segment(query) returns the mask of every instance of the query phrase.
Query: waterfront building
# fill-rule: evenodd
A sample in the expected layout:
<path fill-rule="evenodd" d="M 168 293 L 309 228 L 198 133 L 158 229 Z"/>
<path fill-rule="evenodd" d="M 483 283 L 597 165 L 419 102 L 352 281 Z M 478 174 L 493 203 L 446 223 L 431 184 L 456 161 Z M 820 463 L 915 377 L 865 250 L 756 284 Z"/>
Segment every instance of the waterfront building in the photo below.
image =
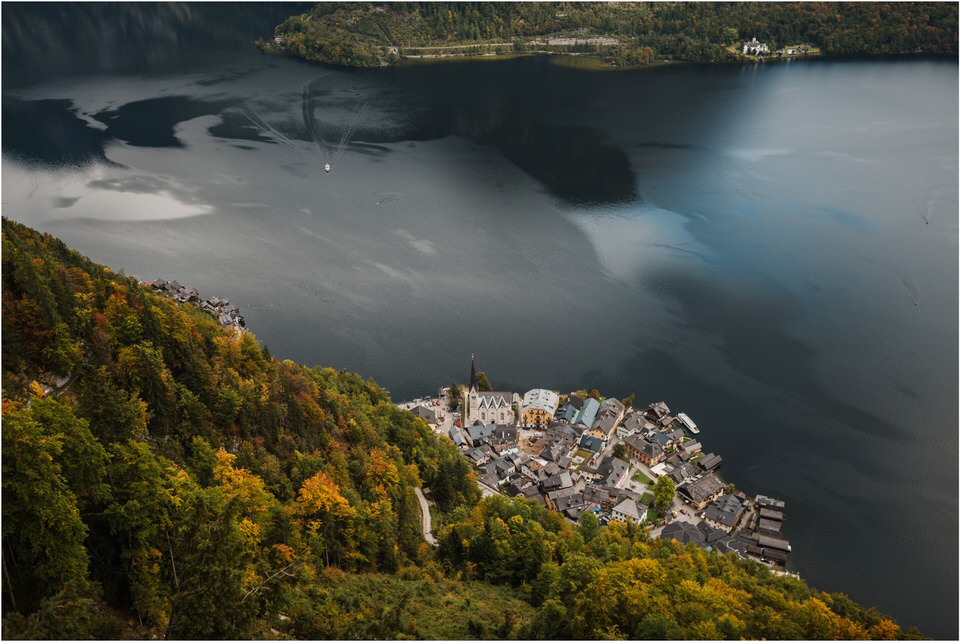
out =
<path fill-rule="evenodd" d="M 595 420 L 600 407 L 600 402 L 593 398 L 588 398 L 584 401 L 583 406 L 577 415 L 573 423 L 575 424 L 579 424 L 587 428 L 591 427 Z"/>
<path fill-rule="evenodd" d="M 519 395 L 513 392 L 480 392 L 477 387 L 475 361 L 472 354 L 471 361 L 470 386 L 464 393 L 462 406 L 463 422 L 465 426 L 476 421 L 509 425 L 515 424 L 517 419 L 516 408 L 520 400 Z"/>
<path fill-rule="evenodd" d="M 715 528 L 730 532 L 740 518 L 743 511 L 743 503 L 741 499 L 735 495 L 729 494 L 725 494 L 714 500 L 708 504 L 704 513 L 704 518 L 709 524 Z"/>
<path fill-rule="evenodd" d="M 768 53 L 769 49 L 768 44 L 759 42 L 754 35 L 751 41 L 744 43 L 742 51 L 743 54 L 759 55 L 761 54 Z"/>
<path fill-rule="evenodd" d="M 708 473 L 697 481 L 687 483 L 677 487 L 677 492 L 688 499 L 699 510 L 704 508 L 709 502 L 718 497 L 724 492 L 726 487 L 721 480 L 712 473 Z"/>
<path fill-rule="evenodd" d="M 532 389 L 525 394 L 521 405 L 521 426 L 528 428 L 544 428 L 553 419 L 559 404 L 559 395 L 555 392 L 543 389 Z"/>

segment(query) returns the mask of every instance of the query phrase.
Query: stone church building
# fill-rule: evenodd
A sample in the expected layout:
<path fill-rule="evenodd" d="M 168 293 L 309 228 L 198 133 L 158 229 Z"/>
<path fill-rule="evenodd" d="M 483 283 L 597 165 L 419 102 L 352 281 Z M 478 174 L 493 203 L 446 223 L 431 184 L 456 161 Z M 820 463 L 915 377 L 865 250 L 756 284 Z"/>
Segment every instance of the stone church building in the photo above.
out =
<path fill-rule="evenodd" d="M 464 396 L 461 406 L 463 425 L 468 426 L 478 421 L 485 424 L 490 423 L 505 425 L 515 425 L 517 420 L 516 411 L 520 401 L 519 394 L 512 392 L 482 392 L 478 390 L 474 356 L 471 355 L 471 368 L 469 389 L 464 392 Z"/>

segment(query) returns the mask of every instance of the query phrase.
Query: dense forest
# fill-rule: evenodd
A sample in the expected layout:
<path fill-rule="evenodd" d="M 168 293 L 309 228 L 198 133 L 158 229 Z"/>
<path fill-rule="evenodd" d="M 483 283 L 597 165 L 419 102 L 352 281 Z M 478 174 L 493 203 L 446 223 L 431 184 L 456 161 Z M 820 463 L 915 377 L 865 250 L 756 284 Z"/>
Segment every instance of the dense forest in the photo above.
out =
<path fill-rule="evenodd" d="M 860 55 L 928 53 L 956 56 L 958 43 L 958 11 L 956 3 L 799 2 L 795 3 L 746 2 L 727 3 L 667 2 L 588 3 L 544 2 L 432 2 L 424 3 L 319 3 L 308 13 L 290 17 L 275 28 L 275 42 L 258 42 L 259 46 L 319 62 L 364 67 L 392 64 L 406 56 L 540 52 L 588 54 L 602 57 L 616 65 L 648 64 L 661 61 L 732 62 L 743 60 L 742 43 L 754 37 L 768 44 L 772 55 L 786 45 L 808 45 L 827 55 Z M 563 37 L 581 40 L 574 42 L 556 40 Z"/>
<path fill-rule="evenodd" d="M 2 238 L 3 323 L 2 486 L 3 637 L 10 638 L 132 639 L 145 638 L 430 638 L 908 638 L 920 635 L 842 595 L 816 591 L 793 577 L 775 575 L 756 563 L 646 536 L 642 528 L 615 523 L 602 528 L 589 511 L 576 526 L 535 502 L 479 497 L 474 473 L 449 439 L 436 437 L 422 420 L 394 407 L 382 387 L 355 374 L 278 360 L 249 333 L 223 328 L 197 305 L 176 303 L 69 250 L 61 241 L 4 218 Z M 423 487 L 435 506 L 436 548 L 424 541 L 414 487 Z"/>

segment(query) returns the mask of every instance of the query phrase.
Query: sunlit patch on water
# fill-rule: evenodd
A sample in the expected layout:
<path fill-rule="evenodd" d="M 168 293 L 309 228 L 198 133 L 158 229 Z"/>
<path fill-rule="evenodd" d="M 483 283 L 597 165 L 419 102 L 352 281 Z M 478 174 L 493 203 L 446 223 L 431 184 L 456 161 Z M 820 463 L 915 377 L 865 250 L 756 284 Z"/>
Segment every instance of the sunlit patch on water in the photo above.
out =
<path fill-rule="evenodd" d="M 127 169 L 97 164 L 84 167 L 27 171 L 20 165 L 3 157 L 3 200 L 5 213 L 33 210 L 41 214 L 44 220 L 67 219 L 84 219 L 119 222 L 169 220 L 205 215 L 215 211 L 211 205 L 195 201 L 189 189 L 174 178 L 140 174 Z"/>

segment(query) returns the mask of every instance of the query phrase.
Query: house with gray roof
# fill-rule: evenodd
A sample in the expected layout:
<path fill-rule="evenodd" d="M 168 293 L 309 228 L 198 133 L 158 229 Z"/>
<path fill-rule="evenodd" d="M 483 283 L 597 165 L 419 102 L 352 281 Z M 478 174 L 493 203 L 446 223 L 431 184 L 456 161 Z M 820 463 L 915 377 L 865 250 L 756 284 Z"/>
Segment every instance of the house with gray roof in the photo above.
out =
<path fill-rule="evenodd" d="M 720 456 L 712 453 L 708 453 L 697 463 L 706 471 L 712 471 L 720 467 L 722 460 Z"/>
<path fill-rule="evenodd" d="M 555 415 L 555 419 L 564 421 L 572 424 L 579 411 L 577 407 L 571 404 L 568 404 L 561 407 Z"/>
<path fill-rule="evenodd" d="M 464 456 L 476 466 L 481 466 L 485 464 L 489 461 L 489 456 L 479 448 L 473 447 L 464 451 Z"/>
<path fill-rule="evenodd" d="M 588 433 L 584 433 L 579 440 L 579 447 L 585 450 L 596 453 L 603 448 L 603 440 L 592 436 Z"/>
<path fill-rule="evenodd" d="M 423 405 L 418 405 L 410 410 L 413 414 L 424 419 L 429 423 L 435 424 L 437 423 L 437 419 L 435 411 Z"/>
<path fill-rule="evenodd" d="M 698 441 L 689 441 L 680 445 L 680 450 L 689 454 L 694 454 L 701 451 L 702 447 Z"/>
<path fill-rule="evenodd" d="M 569 519 L 575 521 L 581 512 L 587 508 L 583 500 L 582 494 L 580 493 L 557 499 L 555 503 L 555 509 Z"/>
<path fill-rule="evenodd" d="M 534 499 L 538 501 L 546 507 L 547 503 L 546 499 L 535 484 L 530 486 L 523 489 L 523 497 L 527 499 Z"/>
<path fill-rule="evenodd" d="M 782 521 L 766 519 L 760 516 L 756 529 L 756 532 L 766 534 L 771 536 L 778 537 L 781 535 Z"/>
<path fill-rule="evenodd" d="M 759 517 L 779 521 L 783 521 L 784 517 L 784 513 L 782 511 L 766 508 L 759 508 Z"/>
<path fill-rule="evenodd" d="M 603 485 L 619 487 L 628 479 L 629 469 L 629 465 L 621 459 L 612 456 L 604 459 L 597 468 L 602 480 Z"/>
<path fill-rule="evenodd" d="M 610 493 L 607 489 L 596 485 L 587 483 L 583 491 L 583 495 L 585 503 L 600 506 L 605 506 L 611 503 Z"/>
<path fill-rule="evenodd" d="M 644 416 L 642 411 L 632 410 L 624 416 L 622 421 L 617 428 L 617 436 L 622 439 L 631 434 L 642 432 L 647 424 L 652 425 Z"/>
<path fill-rule="evenodd" d="M 699 546 L 705 546 L 706 542 L 704 535 L 696 526 L 691 523 L 684 521 L 673 521 L 662 528 L 660 535 L 660 539 L 673 539 L 681 543 L 693 542 Z"/>
<path fill-rule="evenodd" d="M 493 466 L 493 471 L 500 480 L 504 479 L 516 471 L 515 465 L 510 461 L 502 457 L 495 459 L 487 466 Z"/>
<path fill-rule="evenodd" d="M 785 504 L 783 501 L 763 495 L 757 495 L 755 499 L 758 508 L 767 508 L 783 512 L 785 508 Z"/>
<path fill-rule="evenodd" d="M 698 509 L 702 509 L 711 501 L 722 494 L 726 488 L 723 482 L 712 473 L 708 473 L 700 479 L 692 482 L 688 482 L 677 487 L 677 492 L 690 500 Z"/>
<path fill-rule="evenodd" d="M 654 422 L 658 421 L 665 416 L 669 416 L 670 410 L 663 401 L 660 401 L 650 404 L 647 408 L 645 412 Z"/>
<path fill-rule="evenodd" d="M 522 496 L 523 490 L 526 486 L 521 482 L 517 481 L 510 482 L 506 491 L 506 495 L 509 497 L 513 497 Z"/>
<path fill-rule="evenodd" d="M 600 438 L 605 442 L 608 441 L 615 432 L 617 425 L 617 417 L 612 415 L 602 415 L 597 418 L 594 423 L 589 432 L 593 436 Z"/>
<path fill-rule="evenodd" d="M 463 433 L 462 428 L 454 426 L 449 429 L 448 435 L 455 445 L 462 450 L 470 447 L 470 445 Z"/>
<path fill-rule="evenodd" d="M 597 400 L 591 397 L 585 400 L 582 408 L 573 423 L 582 425 L 588 428 L 592 425 L 595 420 L 600 404 Z"/>
<path fill-rule="evenodd" d="M 478 478 L 478 481 L 482 483 L 492 489 L 497 489 L 500 483 L 500 481 L 497 476 L 493 473 L 484 471 Z"/>
<path fill-rule="evenodd" d="M 555 463 L 559 462 L 570 450 L 565 441 L 564 441 L 547 444 L 540 453 L 539 458 L 548 462 Z"/>
<path fill-rule="evenodd" d="M 506 425 L 498 424 L 495 426 L 494 437 L 495 440 L 501 443 L 516 444 L 518 434 L 517 427 L 512 425 Z"/>
<path fill-rule="evenodd" d="M 478 423 L 466 428 L 466 437 L 470 444 L 475 447 L 486 443 L 495 435 L 497 428 L 496 424 L 482 424 Z"/>
<path fill-rule="evenodd" d="M 762 547 L 766 549 L 773 549 L 782 551 L 786 553 L 791 551 L 791 547 L 788 541 L 782 538 L 769 536 L 761 534 L 755 533 L 752 538 Z"/>
<path fill-rule="evenodd" d="M 674 481 L 676 485 L 678 485 L 692 478 L 701 472 L 700 466 L 693 462 L 685 462 L 674 466 L 673 470 L 670 471 L 669 475 Z"/>
<path fill-rule="evenodd" d="M 629 456 L 640 461 L 648 466 L 653 466 L 660 462 L 664 456 L 663 448 L 657 444 L 646 440 L 636 434 L 633 434 L 624 439 L 623 443 Z"/>
<path fill-rule="evenodd" d="M 672 440 L 667 434 L 663 432 L 657 431 L 652 434 L 648 439 L 650 441 L 657 444 L 662 448 L 666 450 L 671 443 L 672 445 Z"/>
<path fill-rule="evenodd" d="M 646 520 L 648 507 L 638 503 L 632 499 L 624 499 L 611 510 L 611 519 L 618 521 L 639 524 Z"/>
<path fill-rule="evenodd" d="M 542 492 L 546 494 L 563 488 L 569 488 L 575 486 L 570 471 L 565 471 L 559 475 L 552 476 L 545 479 L 540 484 Z"/>
<path fill-rule="evenodd" d="M 709 524 L 715 528 L 730 532 L 740 518 L 744 509 L 742 500 L 735 495 L 726 494 L 719 497 L 708 504 L 704 512 L 704 520 Z"/>
<path fill-rule="evenodd" d="M 622 402 L 613 397 L 609 397 L 600 404 L 598 415 L 609 415 L 617 417 L 618 419 L 622 418 L 625 408 Z"/>

